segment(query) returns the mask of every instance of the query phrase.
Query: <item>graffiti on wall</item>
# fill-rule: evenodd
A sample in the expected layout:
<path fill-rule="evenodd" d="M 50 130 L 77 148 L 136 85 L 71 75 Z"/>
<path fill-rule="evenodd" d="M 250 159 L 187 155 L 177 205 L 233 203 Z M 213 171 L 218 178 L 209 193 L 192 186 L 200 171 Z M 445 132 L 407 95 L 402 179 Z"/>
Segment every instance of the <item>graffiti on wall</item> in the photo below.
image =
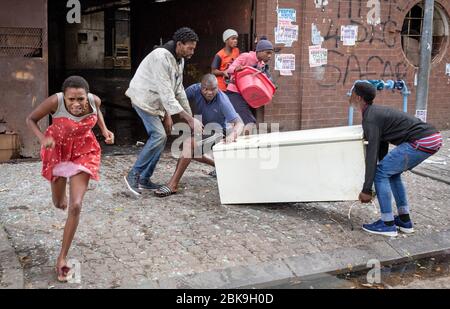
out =
<path fill-rule="evenodd" d="M 408 64 L 404 61 L 393 61 L 384 58 L 382 54 L 377 55 L 374 48 L 374 54 L 367 58 L 367 55 L 362 56 L 358 56 L 357 52 L 347 55 L 338 50 L 344 45 L 341 39 L 341 25 L 337 22 L 341 19 L 350 19 L 350 24 L 358 27 L 358 37 L 355 43 L 363 43 L 371 45 L 377 44 L 377 46 L 381 44 L 388 49 L 393 49 L 398 45 L 400 37 L 398 34 L 400 25 L 392 18 L 395 11 L 402 12 L 406 10 L 398 5 L 398 0 L 360 0 L 344 2 L 342 1 L 337 1 L 330 4 L 335 6 L 332 11 L 336 14 L 325 25 L 324 33 L 323 37 L 325 42 L 329 42 L 329 56 L 328 64 L 323 66 L 327 74 L 314 74 L 323 78 L 317 81 L 319 86 L 325 88 L 334 87 L 340 84 L 345 85 L 352 83 L 354 79 L 403 79 L 407 76 Z M 378 16 L 380 13 L 380 5 L 387 5 L 387 14 L 384 16 Z"/>
<path fill-rule="evenodd" d="M 328 52 L 332 55 L 334 59 L 339 58 L 344 59 L 345 66 L 343 68 L 333 64 L 334 61 L 330 60 L 328 64 L 324 66 L 327 71 L 327 76 L 318 82 L 319 86 L 326 88 L 334 87 L 339 84 L 346 85 L 351 83 L 356 79 L 382 79 L 380 80 L 390 79 L 397 80 L 406 78 L 408 67 L 406 63 L 402 61 L 394 63 L 379 56 L 370 56 L 364 63 L 358 56 L 353 54 L 348 56 L 336 50 L 329 50 Z"/>

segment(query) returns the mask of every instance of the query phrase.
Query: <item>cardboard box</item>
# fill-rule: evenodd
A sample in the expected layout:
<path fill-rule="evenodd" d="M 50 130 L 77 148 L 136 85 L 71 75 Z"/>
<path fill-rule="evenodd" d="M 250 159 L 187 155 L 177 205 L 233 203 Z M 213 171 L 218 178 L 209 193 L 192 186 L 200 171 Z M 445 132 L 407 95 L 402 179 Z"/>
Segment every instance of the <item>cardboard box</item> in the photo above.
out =
<path fill-rule="evenodd" d="M 19 137 L 17 133 L 8 133 L 4 134 L 0 134 L 0 162 L 4 162 L 14 158 L 17 158 L 19 154 L 20 150 Z"/>

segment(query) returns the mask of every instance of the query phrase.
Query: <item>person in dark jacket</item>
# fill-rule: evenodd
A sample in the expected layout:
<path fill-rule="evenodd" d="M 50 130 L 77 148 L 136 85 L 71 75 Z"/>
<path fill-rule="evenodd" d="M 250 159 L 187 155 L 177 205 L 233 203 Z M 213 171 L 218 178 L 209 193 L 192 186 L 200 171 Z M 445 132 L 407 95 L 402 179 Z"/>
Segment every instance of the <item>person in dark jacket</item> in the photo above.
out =
<path fill-rule="evenodd" d="M 368 82 L 359 82 L 355 84 L 350 100 L 350 105 L 362 112 L 364 136 L 367 141 L 365 183 L 358 199 L 363 203 L 370 203 L 373 198 L 372 188 L 374 184 L 381 211 L 381 219 L 372 224 L 362 225 L 365 232 L 393 237 L 397 236 L 398 230 L 405 233 L 413 233 L 414 231 L 405 189 L 401 177 L 402 173 L 415 167 L 438 151 L 442 145 L 442 136 L 433 126 L 405 113 L 388 107 L 372 104 L 376 96 L 376 88 Z M 394 216 L 392 209 L 392 195 L 394 196 L 398 210 L 398 216 Z M 396 148 L 389 152 L 389 144 L 394 144 Z"/>

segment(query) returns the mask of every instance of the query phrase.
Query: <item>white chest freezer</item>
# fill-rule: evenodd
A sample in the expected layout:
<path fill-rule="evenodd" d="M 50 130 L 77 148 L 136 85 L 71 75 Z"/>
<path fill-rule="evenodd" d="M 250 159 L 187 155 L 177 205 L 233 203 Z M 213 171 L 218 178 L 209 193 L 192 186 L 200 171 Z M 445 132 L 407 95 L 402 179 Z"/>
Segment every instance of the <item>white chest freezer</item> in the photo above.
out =
<path fill-rule="evenodd" d="M 363 186 L 365 171 L 365 154 L 363 136 L 363 130 L 361 126 L 353 126 L 266 134 L 240 137 L 236 143 L 228 144 L 220 143 L 213 148 L 220 194 L 221 204 L 290 203 L 288 202 L 347 201 L 357 200 Z"/>

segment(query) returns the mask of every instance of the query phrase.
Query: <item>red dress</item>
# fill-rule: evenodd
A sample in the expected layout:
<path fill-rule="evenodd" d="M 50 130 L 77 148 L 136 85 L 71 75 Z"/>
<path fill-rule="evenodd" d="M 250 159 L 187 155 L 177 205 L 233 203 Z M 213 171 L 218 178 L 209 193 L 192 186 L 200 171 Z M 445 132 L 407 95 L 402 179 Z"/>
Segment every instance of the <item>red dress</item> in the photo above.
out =
<path fill-rule="evenodd" d="M 94 112 L 83 117 L 76 117 L 70 114 L 66 109 L 62 93 L 58 95 L 58 110 L 52 117 L 54 122 L 45 132 L 45 137 L 52 137 L 55 141 L 55 147 L 51 149 L 42 148 L 41 153 L 41 157 L 43 162 L 42 175 L 48 180 L 53 182 L 60 177 L 69 178 L 83 172 L 89 174 L 93 180 L 99 180 L 99 172 L 101 157 L 101 148 L 92 130 L 96 124 L 98 119 L 96 106 L 92 95 L 88 94 L 89 102 Z"/>

